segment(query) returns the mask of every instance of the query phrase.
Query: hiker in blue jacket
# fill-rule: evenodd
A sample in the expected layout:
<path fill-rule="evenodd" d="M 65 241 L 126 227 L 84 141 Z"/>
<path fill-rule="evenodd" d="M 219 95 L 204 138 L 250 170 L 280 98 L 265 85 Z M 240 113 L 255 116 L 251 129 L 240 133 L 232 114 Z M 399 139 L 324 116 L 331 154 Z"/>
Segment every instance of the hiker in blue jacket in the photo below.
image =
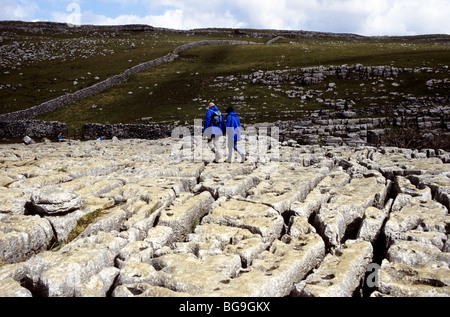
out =
<path fill-rule="evenodd" d="M 223 136 L 224 132 L 224 123 L 223 116 L 215 104 L 211 102 L 208 107 L 208 112 L 207 110 L 203 132 L 204 136 L 208 139 L 208 146 L 215 154 L 215 158 L 214 162 L 217 163 L 221 158 L 220 150 L 219 141 L 220 136 Z"/>
<path fill-rule="evenodd" d="M 231 106 L 226 109 L 227 115 L 226 122 L 225 124 L 228 141 L 228 155 L 227 162 L 231 162 L 233 153 L 233 149 L 239 153 L 241 157 L 241 161 L 244 162 L 245 160 L 245 155 L 239 147 L 236 142 L 241 140 L 241 126 L 239 117 L 233 108 Z"/>

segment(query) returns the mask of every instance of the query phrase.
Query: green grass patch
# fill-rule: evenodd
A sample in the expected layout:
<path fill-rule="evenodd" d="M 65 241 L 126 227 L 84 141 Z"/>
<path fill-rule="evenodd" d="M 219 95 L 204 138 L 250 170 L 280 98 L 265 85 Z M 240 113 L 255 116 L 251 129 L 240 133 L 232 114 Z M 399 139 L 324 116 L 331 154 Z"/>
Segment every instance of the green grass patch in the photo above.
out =
<path fill-rule="evenodd" d="M 103 214 L 104 210 L 100 209 L 86 215 L 79 219 L 76 226 L 69 235 L 67 242 L 68 244 L 72 241 L 82 233 L 87 227 L 89 225 L 92 223 L 99 217 Z"/>

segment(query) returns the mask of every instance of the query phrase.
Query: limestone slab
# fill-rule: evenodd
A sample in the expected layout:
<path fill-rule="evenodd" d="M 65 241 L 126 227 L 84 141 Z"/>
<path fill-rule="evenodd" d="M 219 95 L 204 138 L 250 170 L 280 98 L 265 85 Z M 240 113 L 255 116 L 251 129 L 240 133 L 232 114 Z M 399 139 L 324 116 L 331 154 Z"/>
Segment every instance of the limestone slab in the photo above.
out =
<path fill-rule="evenodd" d="M 209 192 L 204 192 L 185 201 L 183 204 L 171 206 L 162 211 L 161 215 L 158 221 L 158 225 L 164 225 L 172 228 L 176 237 L 181 238 L 185 236 L 192 231 L 192 227 L 197 218 L 198 221 L 209 212 L 214 201 L 214 200 Z"/>
<path fill-rule="evenodd" d="M 296 285 L 295 295 L 303 297 L 351 297 L 360 284 L 365 275 L 366 269 L 368 265 L 372 260 L 373 250 L 371 243 L 360 240 L 348 240 L 341 248 L 337 249 L 334 255 L 328 254 L 318 268 L 302 282 Z"/>
<path fill-rule="evenodd" d="M 4 263 L 14 263 L 21 262 L 26 260 L 35 254 L 39 253 L 47 249 L 53 237 L 53 230 L 49 221 L 38 216 L 8 215 L 4 214 L 0 214 L 0 261 Z"/>
<path fill-rule="evenodd" d="M 386 295 L 397 297 L 450 297 L 450 271 L 447 265 L 438 265 L 432 264 L 419 267 L 413 267 L 399 263 L 392 263 L 385 259 L 382 263 L 381 267 L 377 272 L 376 287 L 379 292 Z"/>

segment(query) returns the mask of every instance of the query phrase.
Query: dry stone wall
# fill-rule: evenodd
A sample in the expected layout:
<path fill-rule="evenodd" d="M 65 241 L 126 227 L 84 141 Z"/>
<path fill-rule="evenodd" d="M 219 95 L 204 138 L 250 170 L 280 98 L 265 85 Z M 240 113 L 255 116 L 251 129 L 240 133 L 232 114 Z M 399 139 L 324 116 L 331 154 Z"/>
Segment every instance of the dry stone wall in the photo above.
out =
<path fill-rule="evenodd" d="M 171 53 L 165 56 L 136 66 L 127 70 L 123 73 L 112 77 L 94 85 L 59 97 L 27 109 L 7 114 L 0 115 L 0 121 L 22 120 L 34 118 L 38 116 L 55 110 L 71 103 L 99 93 L 114 86 L 124 82 L 129 76 L 145 70 L 149 68 L 173 61 L 177 57 Z"/>
<path fill-rule="evenodd" d="M 442 151 L 435 153 L 395 148 L 306 146 L 287 147 L 265 142 L 260 135 L 257 144 L 272 144 L 241 164 L 235 157 L 232 163 L 211 163 L 215 156 L 202 142 L 202 160 L 193 160 L 193 152 L 180 151 L 180 139 L 140 140 L 135 139 L 62 143 L 0 145 L 0 296 L 152 297 L 203 296 L 228 297 L 259 296 L 450 296 L 450 243 L 449 239 L 450 153 Z M 79 235 L 70 235 L 78 220 L 92 212 L 98 215 Z"/>
<path fill-rule="evenodd" d="M 123 138 L 154 139 L 158 139 L 170 137 L 175 126 L 171 123 L 151 124 L 144 125 L 122 124 L 105 125 L 93 123 L 83 125 L 83 137 L 86 139 L 96 139 L 100 137 L 111 139 L 114 137 Z"/>
<path fill-rule="evenodd" d="M 94 85 L 77 91 L 73 93 L 67 94 L 27 109 L 7 114 L 0 115 L 0 121 L 24 120 L 34 118 L 38 116 L 55 110 L 73 102 L 95 95 L 105 90 L 124 82 L 132 75 L 163 64 L 172 62 L 177 58 L 179 53 L 185 50 L 199 46 L 207 45 L 236 44 L 252 44 L 252 42 L 242 41 L 220 40 L 214 40 L 210 41 L 204 41 L 196 42 L 184 45 L 177 48 L 171 53 L 159 58 L 141 64 L 133 67 L 118 75 L 116 75 Z"/>
<path fill-rule="evenodd" d="M 55 138 L 59 133 L 63 133 L 63 135 L 67 135 L 68 131 L 68 127 L 65 123 L 55 122 L 48 122 L 33 120 L 20 120 L 16 121 L 12 121 L 4 122 L 0 121 L 0 136 L 18 137 L 22 137 L 26 136 L 40 138 L 47 137 L 51 137 Z"/>

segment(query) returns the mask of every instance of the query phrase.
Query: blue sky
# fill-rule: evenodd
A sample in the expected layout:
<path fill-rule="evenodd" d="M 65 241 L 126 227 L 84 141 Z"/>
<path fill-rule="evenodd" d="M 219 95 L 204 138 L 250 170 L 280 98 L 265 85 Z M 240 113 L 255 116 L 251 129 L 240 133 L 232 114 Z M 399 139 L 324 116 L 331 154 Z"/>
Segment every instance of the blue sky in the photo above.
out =
<path fill-rule="evenodd" d="M 49 21 L 78 24 L 114 25 L 123 24 L 144 24 L 160 27 L 183 29 L 214 27 L 301 30 L 331 32 L 354 33 L 364 35 L 411 35 L 440 33 L 450 35 L 450 24 L 447 19 L 450 14 L 450 0 L 247 0 L 97 0 L 1 0 L 0 20 Z"/>

